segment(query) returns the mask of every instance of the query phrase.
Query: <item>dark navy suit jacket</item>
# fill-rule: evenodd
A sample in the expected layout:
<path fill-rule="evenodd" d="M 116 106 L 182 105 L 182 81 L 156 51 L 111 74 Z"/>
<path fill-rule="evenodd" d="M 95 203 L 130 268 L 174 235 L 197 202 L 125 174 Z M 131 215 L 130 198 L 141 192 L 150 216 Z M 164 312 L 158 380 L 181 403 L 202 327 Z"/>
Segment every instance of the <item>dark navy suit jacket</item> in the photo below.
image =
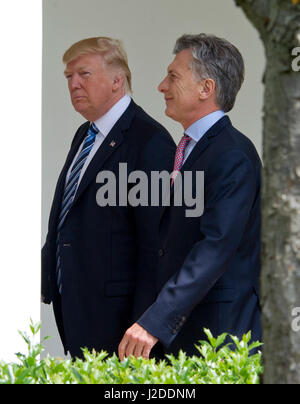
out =
<path fill-rule="evenodd" d="M 160 223 L 160 236 L 159 263 L 156 280 L 156 295 L 151 294 L 145 284 L 144 289 L 152 303 L 144 313 L 139 313 L 138 323 L 163 343 L 164 351 L 177 353 L 180 348 L 191 355 L 197 353 L 194 344 L 205 338 L 203 327 L 209 328 L 215 336 L 227 332 L 240 337 L 251 329 L 253 340 L 261 340 L 259 296 L 261 204 L 260 200 L 261 188 L 261 161 L 251 141 L 232 126 L 229 118 L 225 116 L 212 127 L 197 144 L 183 166 L 181 172 L 190 171 L 204 171 L 204 214 L 197 218 L 186 217 L 185 211 L 188 207 L 184 205 L 180 207 L 172 205 L 163 211 Z"/>
<path fill-rule="evenodd" d="M 133 320 L 133 303 L 136 295 L 136 282 L 141 268 L 149 275 L 157 267 L 158 231 L 160 208 L 151 207 L 112 206 L 100 207 L 96 202 L 96 195 L 101 185 L 95 181 L 99 172 L 107 170 L 115 174 L 118 184 L 119 174 L 119 163 L 127 163 L 129 173 L 138 170 L 144 171 L 148 175 L 153 171 L 172 170 L 176 146 L 168 132 L 132 101 L 128 108 L 117 122 L 102 144 L 89 165 L 78 188 L 74 201 L 60 233 L 60 251 L 63 291 L 61 297 L 57 291 L 55 271 L 56 263 L 56 232 L 67 171 L 87 133 L 89 122 L 82 125 L 76 133 L 68 156 L 58 181 L 50 215 L 48 235 L 42 253 L 42 293 L 47 304 L 53 302 L 56 320 L 65 350 L 70 352 L 72 356 L 82 356 L 81 348 L 86 347 L 99 351 L 103 349 L 111 354 L 118 351 L 118 346 L 125 332 Z M 137 297 L 139 304 L 143 307 L 142 297 Z M 130 184 L 128 190 L 135 184 Z M 119 195 L 117 186 L 117 200 Z"/>

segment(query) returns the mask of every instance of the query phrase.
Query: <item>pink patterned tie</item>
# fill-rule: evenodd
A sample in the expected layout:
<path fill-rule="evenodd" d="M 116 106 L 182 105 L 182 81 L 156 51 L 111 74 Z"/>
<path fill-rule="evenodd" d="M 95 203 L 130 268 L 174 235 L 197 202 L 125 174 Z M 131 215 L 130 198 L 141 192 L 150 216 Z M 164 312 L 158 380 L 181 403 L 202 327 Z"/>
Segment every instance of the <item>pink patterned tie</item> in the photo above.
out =
<path fill-rule="evenodd" d="M 185 134 L 182 138 L 177 148 L 175 158 L 174 166 L 171 183 L 171 186 L 173 186 L 175 179 L 182 166 L 184 159 L 185 152 L 186 148 L 189 143 L 191 139 L 188 135 Z"/>

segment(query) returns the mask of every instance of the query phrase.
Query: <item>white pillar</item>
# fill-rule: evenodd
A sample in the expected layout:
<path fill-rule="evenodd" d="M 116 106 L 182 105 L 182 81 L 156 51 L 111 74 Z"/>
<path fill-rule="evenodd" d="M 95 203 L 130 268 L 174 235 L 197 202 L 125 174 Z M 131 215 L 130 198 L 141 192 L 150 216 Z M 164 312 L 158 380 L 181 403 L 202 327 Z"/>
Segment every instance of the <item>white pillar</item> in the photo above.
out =
<path fill-rule="evenodd" d="M 41 185 L 41 93 L 42 39 L 42 0 L 11 0 L 0 3 L 1 22 L 0 26 L 1 50 L 0 75 L 0 114 L 1 118 L 0 157 L 0 283 L 0 360 L 11 361 L 16 360 L 15 353 L 19 351 L 24 352 L 26 347 L 17 330 L 28 330 L 30 317 L 36 322 L 40 321 L 40 249 Z"/>

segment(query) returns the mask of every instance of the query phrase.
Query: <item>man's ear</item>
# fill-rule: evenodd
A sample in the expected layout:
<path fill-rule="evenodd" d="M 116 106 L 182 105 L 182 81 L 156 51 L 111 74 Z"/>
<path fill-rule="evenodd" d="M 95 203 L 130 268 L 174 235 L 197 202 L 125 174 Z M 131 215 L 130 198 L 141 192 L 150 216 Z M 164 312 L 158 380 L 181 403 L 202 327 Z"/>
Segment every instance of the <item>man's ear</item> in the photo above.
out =
<path fill-rule="evenodd" d="M 118 91 L 122 86 L 123 88 L 124 80 L 124 75 L 120 74 L 121 73 L 116 73 L 115 75 L 114 73 L 112 80 L 113 78 L 113 91 Z"/>
<path fill-rule="evenodd" d="M 199 97 L 201 100 L 205 100 L 209 98 L 213 95 L 215 94 L 215 81 L 212 79 L 208 78 L 201 81 L 199 88 Z"/>

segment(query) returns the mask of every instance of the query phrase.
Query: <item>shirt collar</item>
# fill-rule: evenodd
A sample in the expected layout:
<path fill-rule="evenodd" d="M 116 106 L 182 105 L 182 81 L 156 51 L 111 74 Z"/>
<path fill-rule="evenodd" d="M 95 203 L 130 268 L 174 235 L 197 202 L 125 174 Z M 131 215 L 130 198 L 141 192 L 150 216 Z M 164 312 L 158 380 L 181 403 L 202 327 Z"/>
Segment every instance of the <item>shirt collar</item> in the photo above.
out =
<path fill-rule="evenodd" d="M 131 97 L 127 94 L 124 96 L 115 104 L 113 106 L 107 113 L 94 122 L 97 127 L 102 135 L 105 137 L 108 135 L 112 128 L 126 110 L 128 107 L 131 101 Z"/>
<path fill-rule="evenodd" d="M 225 115 L 224 111 L 220 110 L 219 110 L 205 116 L 194 123 L 185 131 L 185 135 L 186 134 L 192 138 L 195 142 L 198 142 L 213 125 L 218 121 Z"/>

